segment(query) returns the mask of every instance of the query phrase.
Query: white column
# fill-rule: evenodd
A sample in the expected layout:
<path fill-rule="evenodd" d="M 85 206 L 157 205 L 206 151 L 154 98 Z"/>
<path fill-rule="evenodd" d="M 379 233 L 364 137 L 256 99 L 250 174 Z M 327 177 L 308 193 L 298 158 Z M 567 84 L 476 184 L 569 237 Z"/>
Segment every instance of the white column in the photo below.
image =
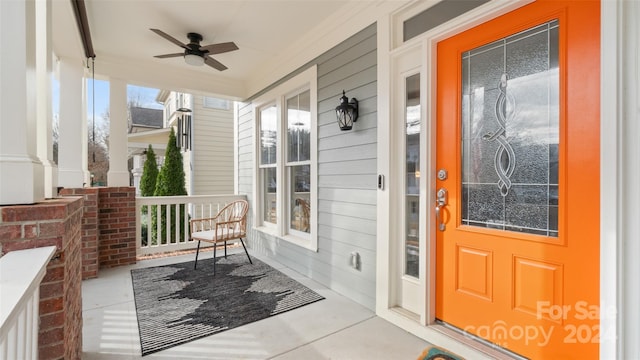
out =
<path fill-rule="evenodd" d="M 61 58 L 59 64 L 60 88 L 59 146 L 58 159 L 58 180 L 59 186 L 70 188 L 82 188 L 85 184 L 86 160 L 87 156 L 86 143 L 87 125 L 83 118 L 87 115 L 83 115 L 84 88 L 83 83 L 83 64 L 81 60 L 66 58 Z"/>
<path fill-rule="evenodd" d="M 143 175 L 144 165 L 143 156 L 137 154 L 133 156 L 133 167 L 131 171 L 131 172 L 133 176 L 133 185 L 136 189 L 136 196 L 140 196 L 140 184 L 141 176 Z"/>
<path fill-rule="evenodd" d="M 127 158 L 127 131 L 128 127 L 127 110 L 127 93 L 126 82 L 121 79 L 112 79 L 110 81 L 110 123 L 109 146 L 109 171 L 107 177 L 108 186 L 112 187 L 123 186 L 129 186 L 129 176 Z"/>
<path fill-rule="evenodd" d="M 42 163 L 37 159 L 36 144 L 36 127 L 35 106 L 36 92 L 35 61 L 35 4 L 33 0 L 27 1 L 0 1 L 0 47 L 3 53 L 0 63 L 0 205 L 23 204 L 35 203 L 44 200 L 44 177 Z"/>
<path fill-rule="evenodd" d="M 52 198 L 57 195 L 58 177 L 57 165 L 53 161 L 52 120 L 52 78 L 53 74 L 52 65 L 52 7 L 51 0 L 36 1 L 36 61 L 37 95 L 36 119 L 37 123 L 37 153 L 40 160 L 44 167 L 44 194 L 46 198 Z"/>

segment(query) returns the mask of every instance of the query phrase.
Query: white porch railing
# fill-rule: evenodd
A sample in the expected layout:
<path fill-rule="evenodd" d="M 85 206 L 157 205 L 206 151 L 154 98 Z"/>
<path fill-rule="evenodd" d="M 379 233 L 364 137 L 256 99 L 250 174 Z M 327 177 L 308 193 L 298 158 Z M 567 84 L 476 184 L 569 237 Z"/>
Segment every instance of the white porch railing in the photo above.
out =
<path fill-rule="evenodd" d="M 0 359 L 7 360 L 25 360 L 38 358 L 39 290 L 40 284 L 46 272 L 46 267 L 57 247 L 52 246 L 40 248 L 9 252 L 0 259 Z"/>
<path fill-rule="evenodd" d="M 147 255 L 196 248 L 197 242 L 189 240 L 189 219 L 214 216 L 225 205 L 232 201 L 247 198 L 243 195 L 202 195 L 198 196 L 174 196 L 152 197 L 136 197 L 136 229 L 137 255 Z"/>

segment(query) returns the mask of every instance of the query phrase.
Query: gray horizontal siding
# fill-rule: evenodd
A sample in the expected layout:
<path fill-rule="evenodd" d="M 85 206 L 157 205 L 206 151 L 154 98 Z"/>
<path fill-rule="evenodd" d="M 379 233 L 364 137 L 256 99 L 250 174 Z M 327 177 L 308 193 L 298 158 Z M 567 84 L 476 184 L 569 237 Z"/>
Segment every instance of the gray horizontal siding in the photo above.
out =
<path fill-rule="evenodd" d="M 357 246 L 361 250 L 365 249 L 371 252 L 375 252 L 375 248 L 371 249 L 370 237 L 369 235 L 359 232 L 347 229 L 337 228 L 337 227 L 320 224 L 319 229 L 323 237 L 323 238 L 330 239 L 335 242 L 340 242 L 349 246 Z M 375 264 L 375 258 L 363 258 L 363 262 Z"/>
<path fill-rule="evenodd" d="M 354 270 L 348 266 L 351 246 L 336 249 L 336 240 L 322 237 L 319 238 L 319 251 L 315 253 L 287 242 L 281 241 L 270 235 L 256 231 L 252 232 L 251 247 L 253 251 L 257 251 L 275 258 L 284 265 L 331 288 L 336 291 L 369 308 L 375 308 L 375 297 L 371 295 L 371 287 L 369 283 L 375 283 L 375 253 L 371 253 L 374 262 L 366 261 L 370 255 L 362 251 L 362 271 Z M 275 243 L 279 244 L 274 248 Z"/>
<path fill-rule="evenodd" d="M 371 220 L 376 220 L 376 206 L 363 206 L 363 204 L 320 200 L 318 206 L 318 213 L 330 214 L 338 216 L 348 216 Z"/>
<path fill-rule="evenodd" d="M 271 87 L 259 92 L 257 97 L 316 63 L 318 70 L 318 202 L 315 206 L 318 212 L 318 251 L 314 252 L 255 230 L 250 232 L 249 243 L 252 250 L 275 258 L 285 265 L 372 309 L 375 309 L 376 223 L 377 126 L 377 81 L 376 28 L 375 23 L 338 45 L 306 66 L 292 73 Z M 239 191 L 253 201 L 254 150 L 253 138 L 255 130 L 251 102 L 249 100 L 238 107 L 238 179 Z M 336 124 L 335 109 L 344 88 L 349 98 L 357 98 L 359 102 L 359 118 L 351 131 L 341 132 Z M 349 267 L 350 253 L 359 252 L 361 259 L 361 270 Z"/>
<path fill-rule="evenodd" d="M 375 171 L 377 167 L 377 163 L 376 159 L 371 159 L 366 158 L 359 160 L 361 159 L 333 162 L 319 164 L 319 173 L 326 175 L 350 175 L 355 174 L 359 175 L 366 174 L 370 174 Z"/>
<path fill-rule="evenodd" d="M 344 150 L 339 148 L 333 149 L 328 149 L 323 151 L 318 154 L 318 163 L 343 162 L 354 160 L 377 159 L 377 143 L 370 143 L 361 145 L 351 146 L 349 152 L 345 152 Z"/>
<path fill-rule="evenodd" d="M 362 189 L 347 189 L 325 188 L 319 188 L 318 196 L 320 200 L 360 204 L 371 205 L 376 205 L 376 194 L 370 190 Z"/>
<path fill-rule="evenodd" d="M 366 176 L 360 175 L 320 175 L 318 181 L 319 187 L 324 188 L 336 188 L 359 189 L 375 189 L 376 185 L 376 180 L 375 175 Z"/>

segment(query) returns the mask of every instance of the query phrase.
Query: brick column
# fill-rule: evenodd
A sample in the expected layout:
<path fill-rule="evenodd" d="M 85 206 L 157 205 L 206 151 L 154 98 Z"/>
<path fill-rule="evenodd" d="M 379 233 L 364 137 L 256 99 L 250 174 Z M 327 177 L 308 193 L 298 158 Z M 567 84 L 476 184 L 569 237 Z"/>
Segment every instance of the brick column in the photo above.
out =
<path fill-rule="evenodd" d="M 3 254 L 11 251 L 48 246 L 57 246 L 57 253 L 47 266 L 46 274 L 40 286 L 40 296 L 39 313 L 40 321 L 38 346 L 40 360 L 65 359 L 80 359 L 82 352 L 82 303 L 81 280 L 82 275 L 81 262 L 81 223 L 83 211 L 83 198 L 71 197 L 43 201 L 33 205 L 9 206 L 0 207 L 0 247 Z"/>
<path fill-rule="evenodd" d="M 84 206 L 81 231 L 82 275 L 82 280 L 97 277 L 99 265 L 98 262 L 98 206 L 99 208 L 98 198 L 99 188 L 76 188 L 74 189 L 62 189 L 59 195 L 66 196 L 82 196 L 84 199 Z"/>
<path fill-rule="evenodd" d="M 135 187 L 105 187 L 99 189 L 99 250 L 99 262 L 100 268 L 108 268 L 132 264 L 136 264 L 136 250 L 135 227 L 136 223 L 135 202 Z"/>

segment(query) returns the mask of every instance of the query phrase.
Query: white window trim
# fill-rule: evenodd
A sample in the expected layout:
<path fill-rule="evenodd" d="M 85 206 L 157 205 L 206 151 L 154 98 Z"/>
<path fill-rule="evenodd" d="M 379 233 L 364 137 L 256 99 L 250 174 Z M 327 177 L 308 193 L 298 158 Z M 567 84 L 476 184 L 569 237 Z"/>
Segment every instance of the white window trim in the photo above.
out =
<path fill-rule="evenodd" d="M 318 199 L 317 152 L 317 125 L 318 116 L 317 103 L 317 67 L 315 65 L 306 70 L 257 98 L 253 100 L 252 107 L 254 130 L 254 141 L 253 208 L 254 230 L 271 235 L 288 242 L 313 251 L 318 251 L 317 218 Z M 288 178 L 286 172 L 287 167 L 284 147 L 285 115 L 286 108 L 285 103 L 287 98 L 295 93 L 310 89 L 310 110 L 311 114 L 310 155 L 310 197 L 311 201 L 310 218 L 310 234 L 289 229 L 289 225 L 287 209 L 288 189 Z M 275 102 L 278 116 L 277 129 L 277 197 L 277 224 L 273 225 L 263 221 L 262 188 L 260 182 L 260 136 L 259 115 L 260 109 Z"/>

